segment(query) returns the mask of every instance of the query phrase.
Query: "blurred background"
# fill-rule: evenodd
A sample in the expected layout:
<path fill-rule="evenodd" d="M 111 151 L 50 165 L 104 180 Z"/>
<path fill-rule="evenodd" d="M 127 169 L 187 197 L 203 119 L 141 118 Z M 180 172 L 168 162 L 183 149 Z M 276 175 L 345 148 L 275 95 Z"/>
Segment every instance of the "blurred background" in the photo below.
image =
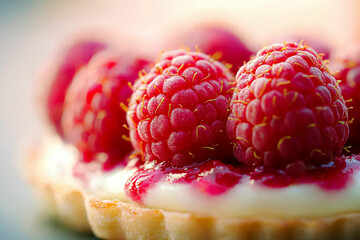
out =
<path fill-rule="evenodd" d="M 146 1 L 74 0 L 70 1 L 42 0 L 0 0 L 0 174 L 0 239 L 93 239 L 93 236 L 80 236 L 67 231 L 41 216 L 32 195 L 31 188 L 21 176 L 21 161 L 26 152 L 25 147 L 42 135 L 47 127 L 42 115 L 42 103 L 38 96 L 45 85 L 43 79 L 44 67 L 55 61 L 66 44 L 81 36 L 92 36 L 97 38 L 110 39 L 119 49 L 140 51 L 150 55 L 157 55 L 159 51 L 170 45 L 174 35 L 179 32 L 188 30 L 197 25 L 210 22 L 227 26 L 244 41 L 248 48 L 255 52 L 263 46 L 276 41 L 289 40 L 284 38 L 302 37 L 326 42 L 332 52 L 337 52 L 349 45 L 356 43 L 360 39 L 359 17 L 360 3 L 356 0 L 226 0 L 218 1 L 212 0 Z"/>

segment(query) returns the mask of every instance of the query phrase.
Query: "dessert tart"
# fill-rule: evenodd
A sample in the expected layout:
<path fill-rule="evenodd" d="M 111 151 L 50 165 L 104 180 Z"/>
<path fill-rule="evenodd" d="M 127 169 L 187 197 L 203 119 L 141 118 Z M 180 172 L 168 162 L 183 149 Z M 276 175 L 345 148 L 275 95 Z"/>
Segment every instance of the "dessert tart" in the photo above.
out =
<path fill-rule="evenodd" d="M 84 203 L 84 196 L 74 179 L 72 170 L 76 159 L 74 154 L 77 154 L 75 149 L 66 148 L 58 143 L 62 141 L 58 136 L 43 138 L 35 145 L 31 148 L 24 164 L 24 172 L 26 179 L 30 182 L 33 187 L 38 204 L 41 208 L 44 214 L 51 218 L 56 220 L 70 229 L 84 233 L 90 233 L 91 229 L 88 221 Z"/>
<path fill-rule="evenodd" d="M 75 222 L 83 224 L 82 228 L 88 226 L 86 221 L 80 221 L 85 215 L 77 210 L 86 208 L 88 221 L 95 235 L 105 239 L 219 239 L 281 239 L 356 239 L 359 233 L 360 215 L 355 209 L 359 209 L 360 157 L 356 155 L 339 159 L 339 163 L 346 163 L 346 167 L 339 165 L 329 165 L 326 171 L 314 171 L 310 179 L 293 179 L 286 181 L 281 173 L 263 172 L 256 176 L 249 176 L 250 169 L 242 172 L 235 168 L 231 168 L 217 161 L 212 161 L 193 167 L 191 172 L 186 171 L 191 179 L 195 175 L 208 175 L 209 179 L 205 177 L 198 181 L 187 182 L 183 177 L 169 183 L 169 177 L 185 171 L 181 169 L 176 172 L 164 171 L 160 165 L 157 171 L 162 175 L 162 179 L 146 190 L 150 193 L 139 202 L 135 194 L 128 198 L 125 192 L 120 190 L 125 188 L 124 180 L 136 172 L 132 180 L 140 174 L 144 177 L 149 170 L 136 170 L 137 157 L 127 166 L 119 166 L 105 173 L 100 167 L 95 175 L 93 171 L 90 187 L 86 188 L 81 180 L 69 186 L 61 185 L 64 175 L 48 185 L 51 196 L 55 197 L 55 207 L 62 211 L 57 213 L 60 218 L 72 228 L 79 229 Z M 42 146 L 43 152 L 29 161 L 37 160 L 40 164 L 56 166 L 56 162 L 64 165 L 64 157 L 75 160 L 76 152 L 72 146 L 67 146 L 57 138 L 50 138 L 45 140 L 47 146 Z M 45 183 L 44 180 L 33 184 L 38 187 Z M 243 179 L 234 185 L 234 177 Z M 147 186 L 146 182 L 140 185 L 139 190 L 131 192 L 140 192 L 141 187 Z M 65 215 L 64 209 L 70 209 L 71 214 Z M 293 185 L 297 180 L 303 184 Z M 218 174 L 210 174 L 216 170 Z M 78 218 L 73 222 L 70 218 Z M 61 148 L 62 155 L 58 154 Z M 326 179 L 321 175 L 327 175 Z M 64 156 L 58 158 L 53 156 Z"/>
<path fill-rule="evenodd" d="M 35 186 L 48 186 L 53 205 L 60 216 L 68 216 L 60 211 L 75 212 L 66 220 L 89 226 L 97 237 L 107 239 L 356 239 L 360 237 L 360 155 L 340 155 L 349 134 L 347 109 L 337 81 L 331 76 L 319 55 L 308 46 L 294 43 L 281 43 L 260 50 L 256 57 L 240 68 L 235 81 L 225 66 L 202 53 L 179 50 L 164 53 L 158 62 L 146 73 L 142 72 L 134 85 L 128 107 L 124 107 L 118 93 L 123 93 L 121 83 L 117 87 L 112 79 L 122 82 L 120 75 L 108 75 L 109 69 L 122 62 L 103 64 L 106 58 L 95 56 L 86 67 L 75 76 L 66 94 L 62 124 L 64 139 L 57 136 L 47 136 L 28 159 Z M 117 134 L 103 136 L 103 130 L 115 123 L 123 125 L 122 112 L 113 109 L 117 107 L 126 109 L 127 127 L 129 131 L 129 139 L 121 133 L 122 139 L 131 141 L 132 147 L 113 145 L 113 138 L 118 145 L 119 139 Z M 63 186 L 69 194 L 65 198 L 57 197 Z M 104 96 L 108 99 L 96 105 L 94 101 Z M 103 121 L 111 113 L 117 113 Z M 95 112 L 95 118 L 87 117 Z M 105 87 L 110 81 L 112 88 Z"/>

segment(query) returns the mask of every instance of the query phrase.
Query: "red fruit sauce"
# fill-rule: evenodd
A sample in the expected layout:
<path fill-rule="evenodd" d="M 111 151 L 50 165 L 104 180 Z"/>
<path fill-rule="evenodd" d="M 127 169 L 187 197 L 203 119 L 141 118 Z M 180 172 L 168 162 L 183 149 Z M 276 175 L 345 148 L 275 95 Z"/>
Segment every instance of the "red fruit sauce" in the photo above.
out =
<path fill-rule="evenodd" d="M 197 164 L 184 168 L 175 168 L 168 165 L 164 162 L 157 164 L 153 163 L 137 166 L 139 168 L 128 180 L 125 186 L 125 192 L 132 200 L 141 203 L 143 198 L 151 187 L 161 180 L 170 183 L 185 183 L 190 184 L 195 188 L 210 195 L 218 195 L 224 193 L 243 180 L 253 180 L 254 184 L 258 184 L 272 188 L 281 188 L 296 184 L 315 184 L 325 191 L 335 191 L 343 189 L 351 180 L 355 170 L 360 168 L 360 155 L 352 155 L 350 156 L 344 156 L 336 158 L 333 162 L 319 167 L 314 167 L 306 170 L 306 173 L 298 174 L 300 173 L 292 170 L 287 172 L 282 170 L 266 169 L 261 167 L 255 168 L 251 168 L 238 164 L 225 164 L 217 160 L 211 160 L 201 164 Z"/>

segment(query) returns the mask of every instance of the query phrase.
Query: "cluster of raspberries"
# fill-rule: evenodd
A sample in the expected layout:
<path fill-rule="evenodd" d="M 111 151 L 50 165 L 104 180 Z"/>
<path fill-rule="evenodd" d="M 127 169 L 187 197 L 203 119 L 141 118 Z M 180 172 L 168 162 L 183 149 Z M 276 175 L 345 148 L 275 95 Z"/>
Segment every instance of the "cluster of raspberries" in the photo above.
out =
<path fill-rule="evenodd" d="M 260 50 L 254 58 L 240 68 L 235 79 L 230 70 L 222 63 L 205 54 L 195 51 L 177 50 L 165 52 L 149 71 L 140 71 L 150 65 L 144 60 L 130 60 L 126 57 L 114 59 L 98 53 L 74 78 L 66 94 L 61 124 L 65 139 L 75 145 L 83 155 L 85 161 L 92 161 L 98 153 L 106 153 L 112 162 L 118 162 L 134 150 L 142 156 L 144 162 L 153 162 L 169 161 L 174 167 L 184 167 L 196 163 L 201 163 L 211 159 L 216 159 L 226 162 L 237 161 L 248 166 L 255 167 L 288 168 L 292 166 L 307 165 L 317 166 L 327 163 L 340 154 L 349 134 L 348 111 L 337 80 L 329 72 L 321 57 L 311 47 L 301 44 L 283 42 Z"/>

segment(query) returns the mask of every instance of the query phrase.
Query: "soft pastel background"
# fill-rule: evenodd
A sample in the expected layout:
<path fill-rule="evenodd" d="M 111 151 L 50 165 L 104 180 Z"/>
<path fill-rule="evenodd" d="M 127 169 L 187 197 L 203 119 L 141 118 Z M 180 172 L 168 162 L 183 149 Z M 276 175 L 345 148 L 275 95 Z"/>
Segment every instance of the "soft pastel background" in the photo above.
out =
<path fill-rule="evenodd" d="M 40 78 L 43 67 L 53 61 L 65 42 L 80 35 L 94 34 L 99 37 L 110 37 L 123 49 L 137 48 L 152 53 L 162 50 L 162 44 L 174 33 L 190 27 L 196 23 L 207 21 L 215 22 L 220 21 L 231 27 L 255 50 L 284 33 L 303 34 L 326 40 L 334 49 L 341 49 L 359 39 L 358 0 L 224 0 L 220 1 L 210 0 L 147 1 L 73 0 L 40 0 L 36 1 L 26 0 L 8 1 L 0 0 L 0 208 L 0 239 L 92 239 L 92 236 L 80 236 L 65 230 L 54 223 L 43 218 L 39 212 L 32 195 L 31 189 L 21 177 L 21 159 L 25 153 L 25 147 L 44 132 L 44 122 L 41 118 L 40 103 L 35 97 L 43 88 Z"/>

